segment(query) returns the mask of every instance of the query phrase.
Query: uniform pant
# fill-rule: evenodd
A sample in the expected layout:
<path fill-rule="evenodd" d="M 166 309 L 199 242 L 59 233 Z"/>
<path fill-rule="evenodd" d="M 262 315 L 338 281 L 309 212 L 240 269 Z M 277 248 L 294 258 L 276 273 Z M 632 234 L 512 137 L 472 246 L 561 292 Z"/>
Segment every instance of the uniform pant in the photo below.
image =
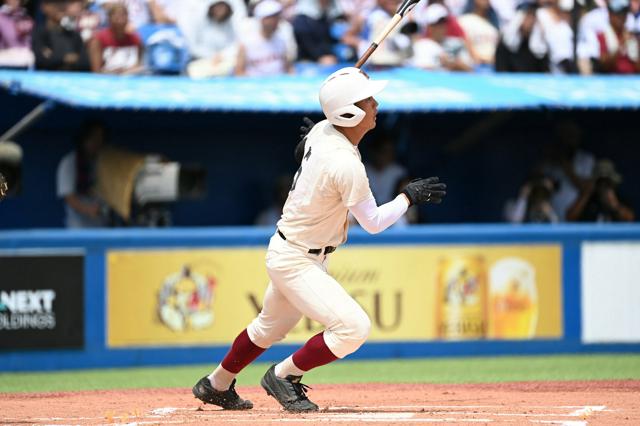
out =
<path fill-rule="evenodd" d="M 249 337 L 254 344 L 263 348 L 267 348 L 284 338 L 291 329 L 296 325 L 303 315 L 325 326 L 324 339 L 327 346 L 336 357 L 342 358 L 356 351 L 364 342 L 368 336 L 371 325 L 369 318 L 361 307 L 327 271 L 328 256 L 309 254 L 306 249 L 284 240 L 277 234 L 271 238 L 266 258 L 267 271 L 271 280 L 265 293 L 262 311 L 251 323 L 247 329 Z"/>

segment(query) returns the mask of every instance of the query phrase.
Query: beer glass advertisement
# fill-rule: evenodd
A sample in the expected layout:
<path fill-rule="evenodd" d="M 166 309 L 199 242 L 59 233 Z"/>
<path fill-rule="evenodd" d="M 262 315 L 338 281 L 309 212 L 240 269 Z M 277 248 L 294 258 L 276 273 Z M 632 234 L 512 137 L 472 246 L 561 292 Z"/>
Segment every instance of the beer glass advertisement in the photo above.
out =
<path fill-rule="evenodd" d="M 40 349 L 59 348 L 81 348 L 84 344 L 84 260 L 82 255 L 12 255 L 0 254 L 0 270 L 2 274 L 0 281 L 0 350 L 36 348 Z"/>
<path fill-rule="evenodd" d="M 354 246 L 340 249 L 330 258 L 329 271 L 362 306 L 373 322 L 369 341 L 407 341 L 558 338 L 562 337 L 561 250 L 560 245 L 487 245 L 478 246 Z M 125 251 L 110 251 L 107 258 L 108 312 L 108 346 L 113 347 L 203 345 L 228 344 L 259 312 L 268 280 L 264 262 L 265 249 L 237 249 Z M 293 343 L 303 342 L 324 327 L 304 317 L 291 331 L 284 342 Z"/>

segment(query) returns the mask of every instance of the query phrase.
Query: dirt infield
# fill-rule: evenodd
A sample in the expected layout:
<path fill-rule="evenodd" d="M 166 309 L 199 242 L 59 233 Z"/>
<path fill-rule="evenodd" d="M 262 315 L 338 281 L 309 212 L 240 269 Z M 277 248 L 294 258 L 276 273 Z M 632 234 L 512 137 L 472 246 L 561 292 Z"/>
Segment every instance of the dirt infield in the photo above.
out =
<path fill-rule="evenodd" d="M 189 389 L 150 389 L 23 394 L 0 394 L 0 424 L 73 425 L 100 424 L 114 425 L 233 424 L 266 424 L 280 422 L 290 424 L 339 423 L 343 425 L 431 423 L 460 424 L 549 424 L 573 426 L 586 425 L 640 425 L 640 380 L 624 381 L 554 382 L 541 382 L 463 385 L 395 384 L 319 385 L 309 392 L 310 397 L 323 408 L 318 413 L 299 415 L 284 414 L 275 401 L 257 387 L 238 387 L 240 394 L 254 402 L 255 409 L 243 412 L 223 411 L 209 405 L 204 406 L 193 398 Z"/>

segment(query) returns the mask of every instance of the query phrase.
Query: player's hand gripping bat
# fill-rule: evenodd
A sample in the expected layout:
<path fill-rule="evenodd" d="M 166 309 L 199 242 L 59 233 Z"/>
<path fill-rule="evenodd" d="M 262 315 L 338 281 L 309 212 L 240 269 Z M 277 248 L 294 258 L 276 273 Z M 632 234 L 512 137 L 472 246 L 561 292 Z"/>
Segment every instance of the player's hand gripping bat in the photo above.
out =
<path fill-rule="evenodd" d="M 404 0 L 398 8 L 395 14 L 381 32 L 377 36 L 366 51 L 360 58 L 355 65 L 356 68 L 361 68 L 377 48 L 397 25 L 405 15 L 409 13 L 420 0 Z"/>

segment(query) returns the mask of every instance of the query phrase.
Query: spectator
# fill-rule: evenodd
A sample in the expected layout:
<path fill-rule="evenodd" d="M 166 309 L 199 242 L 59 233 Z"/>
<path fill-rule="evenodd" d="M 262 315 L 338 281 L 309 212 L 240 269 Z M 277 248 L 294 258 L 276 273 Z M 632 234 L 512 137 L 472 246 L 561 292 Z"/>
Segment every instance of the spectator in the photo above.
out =
<path fill-rule="evenodd" d="M 398 195 L 396 188 L 398 181 L 408 175 L 407 170 L 402 166 L 396 162 L 395 148 L 392 139 L 385 135 L 380 135 L 371 146 L 371 157 L 370 161 L 365 162 L 365 168 L 371 189 L 375 199 L 379 205 L 390 201 Z"/>
<path fill-rule="evenodd" d="M 283 12 L 279 21 L 276 33 L 278 37 L 282 38 L 286 41 L 287 49 L 287 57 L 292 62 L 296 61 L 298 54 L 298 47 L 295 36 L 293 26 L 289 20 L 284 18 L 284 5 L 282 1 L 279 2 L 283 5 Z M 255 17 L 252 12 L 251 17 L 243 20 L 238 27 L 238 34 L 243 34 L 255 32 L 259 32 L 262 24 L 260 19 Z"/>
<path fill-rule="evenodd" d="M 513 0 L 490 0 L 491 7 L 495 11 L 498 21 L 498 29 L 503 30 L 507 24 L 512 20 L 515 15 L 518 2 Z"/>
<path fill-rule="evenodd" d="M 582 133 L 580 128 L 574 122 L 564 121 L 557 124 L 554 129 L 554 136 L 551 142 L 545 146 L 545 159 L 542 165 L 542 172 L 558 183 L 557 191 L 552 195 L 552 207 L 562 221 L 566 220 L 567 210 L 573 203 L 578 195 L 580 189 L 585 185 L 592 174 L 596 158 L 590 153 L 580 149 Z"/>
<path fill-rule="evenodd" d="M 292 182 L 293 179 L 291 175 L 284 175 L 277 178 L 274 185 L 273 200 L 271 205 L 260 213 L 256 219 L 255 224 L 259 226 L 275 226 L 281 217 L 284 205 L 288 197 Z"/>
<path fill-rule="evenodd" d="M 66 12 L 66 16 L 70 26 L 77 30 L 80 34 L 85 42 L 88 42 L 95 34 L 102 24 L 102 15 L 89 9 L 89 4 L 88 0 L 68 0 L 68 6 Z"/>
<path fill-rule="evenodd" d="M 537 20 L 541 27 L 545 42 L 549 58 L 549 68 L 552 73 L 577 73 L 577 66 L 574 54 L 574 34 L 571 25 L 571 12 L 574 7 L 574 0 L 545 0 L 547 7 L 540 8 L 537 12 Z"/>
<path fill-rule="evenodd" d="M 141 41 L 137 34 L 128 30 L 128 15 L 126 7 L 121 4 L 114 4 L 108 11 L 109 27 L 98 32 L 88 45 L 92 71 L 98 73 L 123 74 L 135 74 L 143 71 L 142 60 L 143 49 Z"/>
<path fill-rule="evenodd" d="M 521 188 L 518 199 L 508 201 L 505 210 L 505 215 L 508 222 L 515 223 L 556 223 L 561 220 L 553 208 L 551 201 L 553 195 L 557 189 L 557 186 L 553 180 L 547 176 L 539 172 L 533 174 Z"/>
<path fill-rule="evenodd" d="M 428 26 L 428 36 L 415 41 L 413 48 L 413 56 L 409 62 L 411 65 L 422 68 L 434 70 L 467 71 L 471 71 L 473 63 L 471 56 L 466 48 L 464 38 L 447 36 L 447 28 L 448 12 L 445 7 L 440 4 L 435 3 L 430 5 L 426 11 L 426 22 Z"/>
<path fill-rule="evenodd" d="M 186 7 L 184 1 L 176 0 L 149 0 L 148 3 L 149 10 L 154 24 L 166 24 L 173 25 L 177 24 L 179 16 L 181 13 L 181 8 Z"/>
<path fill-rule="evenodd" d="M 411 38 L 402 32 L 399 25 L 389 35 L 382 44 L 378 47 L 369 60 L 372 65 L 381 66 L 385 67 L 402 65 L 411 55 Z M 399 4 L 399 0 L 378 0 L 378 6 L 374 8 L 366 19 L 364 31 L 366 41 L 360 43 L 359 50 L 360 56 L 368 48 L 373 40 L 384 28 L 395 13 Z"/>
<path fill-rule="evenodd" d="M 255 7 L 254 16 L 262 22 L 259 31 L 252 32 L 244 35 L 241 39 L 238 51 L 238 60 L 236 66 L 236 75 L 259 76 L 268 76 L 279 75 L 293 72 L 292 62 L 288 59 L 286 39 L 277 31 L 282 10 L 281 4 L 275 0 L 263 0 Z"/>
<path fill-rule="evenodd" d="M 513 18 L 503 29 L 500 40 L 496 49 L 495 66 L 497 72 L 549 72 L 547 49 L 540 26 L 538 23 L 536 13 L 538 6 L 536 0 L 519 0 L 517 11 Z"/>
<path fill-rule="evenodd" d="M 623 179 L 615 168 L 614 163 L 607 159 L 597 161 L 591 179 L 583 186 L 579 196 L 567 212 L 567 219 L 571 221 L 592 222 L 630 222 L 634 220 L 635 216 L 634 212 L 625 202 L 621 201 L 616 189 Z"/>
<path fill-rule="evenodd" d="M 334 39 L 331 33 L 332 26 L 341 13 L 333 0 L 299 0 L 296 7 L 296 14 L 293 19 L 292 22 L 296 42 L 298 46 L 298 59 L 302 61 L 308 61 L 315 62 L 322 65 L 331 65 L 337 63 L 337 59 L 334 53 L 334 48 L 339 40 Z"/>
<path fill-rule="evenodd" d="M 496 47 L 499 39 L 495 14 L 491 8 L 489 0 L 472 0 L 473 7 L 470 12 L 462 16 L 458 20 L 460 25 L 464 31 L 473 49 L 476 59 L 476 63 L 490 65 L 494 65 Z"/>
<path fill-rule="evenodd" d="M 189 65 L 187 71 L 189 76 L 197 78 L 226 75 L 230 75 L 235 69 L 238 52 L 238 41 L 235 24 L 232 19 L 234 12 L 230 0 L 209 0 L 206 4 L 206 11 L 199 19 L 191 31 L 185 33 L 191 54 L 196 60 Z"/>
<path fill-rule="evenodd" d="M 443 3 L 446 7 L 452 16 L 458 17 L 463 15 L 468 5 L 468 0 L 444 0 Z"/>
<path fill-rule="evenodd" d="M 64 199 L 66 215 L 65 223 L 68 228 L 89 228 L 106 226 L 107 222 L 105 211 L 108 211 L 106 207 L 93 193 L 96 180 L 96 161 L 98 153 L 106 142 L 107 132 L 104 124 L 96 121 L 85 122 L 77 137 L 75 150 L 64 156 L 58 165 L 57 174 L 57 196 Z"/>
<path fill-rule="evenodd" d="M 448 3 L 443 0 L 431 0 L 427 2 L 419 2 L 415 7 L 413 11 L 413 17 L 421 32 L 428 36 L 429 34 L 427 9 L 434 4 L 438 4 L 442 6 L 447 10 L 446 33 L 447 37 L 455 37 L 463 39 L 467 39 L 464 31 L 460 25 L 456 15 L 455 15 L 450 11 Z"/>
<path fill-rule="evenodd" d="M 376 7 L 377 1 L 375 0 L 336 0 L 337 7 L 344 15 L 348 20 L 362 20 L 366 18 L 372 10 Z"/>
<path fill-rule="evenodd" d="M 638 37 L 631 33 L 625 25 L 629 14 L 630 6 L 628 0 L 611 0 L 608 6 L 609 18 L 606 26 L 596 33 L 599 51 L 599 56 L 595 59 L 594 70 L 600 73 L 631 74 L 640 72 L 640 53 Z"/>
<path fill-rule="evenodd" d="M 26 68 L 32 66 L 34 62 L 34 58 L 31 48 L 31 38 L 33 27 L 33 21 L 23 6 L 24 0 L 0 0 L 0 67 L 11 67 Z"/>
<path fill-rule="evenodd" d="M 89 71 L 90 67 L 87 52 L 81 36 L 65 17 L 67 10 L 67 1 L 55 0 L 43 0 L 41 8 L 46 19 L 43 25 L 36 26 L 33 34 L 32 47 L 35 57 L 35 65 L 37 69 L 46 70 L 75 71 Z"/>
<path fill-rule="evenodd" d="M 98 4 L 108 11 L 114 4 L 120 4 L 125 6 L 129 14 L 129 31 L 138 30 L 147 25 L 155 23 L 160 24 L 176 24 L 180 8 L 187 6 L 184 1 L 174 0 L 97 0 Z"/>
<path fill-rule="evenodd" d="M 630 0 L 630 9 L 629 14 L 627 18 L 626 26 L 629 31 L 637 37 L 640 38 L 640 0 Z"/>

